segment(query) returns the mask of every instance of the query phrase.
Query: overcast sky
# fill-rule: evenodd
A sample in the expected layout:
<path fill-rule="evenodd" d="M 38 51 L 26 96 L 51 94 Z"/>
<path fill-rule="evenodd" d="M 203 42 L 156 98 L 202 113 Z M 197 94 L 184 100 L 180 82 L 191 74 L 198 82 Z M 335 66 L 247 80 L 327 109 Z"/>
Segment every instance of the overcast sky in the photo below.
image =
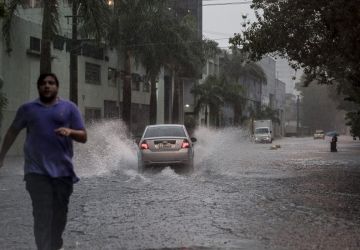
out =
<path fill-rule="evenodd" d="M 223 48 L 227 48 L 229 46 L 228 42 L 228 38 L 241 31 L 242 27 L 241 25 L 243 21 L 242 16 L 243 14 L 247 14 L 250 21 L 255 21 L 254 11 L 250 7 L 252 1 L 242 0 L 203 0 L 203 36 L 210 39 L 214 40 L 219 43 L 219 47 Z"/>
<path fill-rule="evenodd" d="M 252 1 L 244 0 L 202 0 L 203 4 L 203 34 L 204 38 L 208 38 L 217 41 L 220 48 L 225 49 L 229 48 L 229 42 L 228 44 L 229 37 L 233 37 L 235 33 L 241 33 L 243 20 L 242 16 L 243 14 L 248 16 L 248 20 L 252 22 L 257 21 L 254 12 L 250 7 Z M 277 77 L 282 81 L 286 83 L 286 93 L 294 93 L 294 86 L 296 82 L 302 74 L 301 70 L 297 73 L 290 69 L 289 65 L 282 61 L 277 63 Z M 297 79 L 295 80 L 291 79 L 294 75 Z"/>

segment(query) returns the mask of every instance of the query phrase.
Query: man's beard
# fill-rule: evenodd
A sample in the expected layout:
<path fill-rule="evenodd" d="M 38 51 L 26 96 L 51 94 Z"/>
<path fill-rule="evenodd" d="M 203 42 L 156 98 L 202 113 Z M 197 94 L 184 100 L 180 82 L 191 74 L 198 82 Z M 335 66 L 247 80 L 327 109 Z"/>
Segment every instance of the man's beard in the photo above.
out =
<path fill-rule="evenodd" d="M 50 96 L 46 97 L 48 96 L 39 95 L 39 98 L 41 102 L 46 104 L 54 102 L 57 97 L 57 93 L 53 94 L 55 95 Z"/>

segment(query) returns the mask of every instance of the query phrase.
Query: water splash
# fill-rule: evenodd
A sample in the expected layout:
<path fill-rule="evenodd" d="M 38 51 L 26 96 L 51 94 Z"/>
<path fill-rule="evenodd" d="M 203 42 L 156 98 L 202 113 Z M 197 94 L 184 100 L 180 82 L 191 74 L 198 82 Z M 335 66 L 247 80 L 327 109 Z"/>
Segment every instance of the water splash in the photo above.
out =
<path fill-rule="evenodd" d="M 204 165 L 201 163 L 208 161 L 217 161 L 228 162 L 229 153 L 230 153 L 227 149 L 235 146 L 239 149 L 237 155 L 245 149 L 252 144 L 250 135 L 249 131 L 241 128 L 235 127 L 231 127 L 219 129 L 215 129 L 203 127 L 200 127 L 194 132 L 194 136 L 197 138 L 197 142 L 195 144 L 195 165 Z"/>
<path fill-rule="evenodd" d="M 87 127 L 88 140 L 86 144 L 75 144 L 75 155 L 74 160 L 76 173 L 81 177 L 88 177 L 96 175 L 104 175 L 116 170 L 133 168 L 137 161 L 136 152 L 136 145 L 127 135 L 127 130 L 125 124 L 120 120 L 110 120 L 94 123 Z"/>

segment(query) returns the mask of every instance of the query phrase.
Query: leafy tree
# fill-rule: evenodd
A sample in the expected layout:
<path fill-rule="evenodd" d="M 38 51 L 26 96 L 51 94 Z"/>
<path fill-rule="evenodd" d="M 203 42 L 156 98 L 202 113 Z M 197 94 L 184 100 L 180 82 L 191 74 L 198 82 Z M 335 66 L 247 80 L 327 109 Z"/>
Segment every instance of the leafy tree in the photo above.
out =
<path fill-rule="evenodd" d="M 150 122 L 155 124 L 156 114 L 156 80 L 160 71 L 161 67 L 165 66 L 173 72 L 175 83 L 174 85 L 173 122 L 178 122 L 179 112 L 179 105 L 180 77 L 196 75 L 196 71 L 202 63 L 201 50 L 201 39 L 197 38 L 189 25 L 191 18 L 190 16 L 183 18 L 178 17 L 172 8 L 168 8 L 170 3 L 168 1 L 156 0 L 136 0 L 132 1 L 118 0 L 114 0 L 114 12 L 109 27 L 109 38 L 110 44 L 114 45 L 125 56 L 124 65 L 125 76 L 123 88 L 123 120 L 130 126 L 131 108 L 131 82 L 129 77 L 131 73 L 130 64 L 130 58 L 134 58 L 136 62 L 140 62 L 146 69 L 148 78 L 151 84 L 150 107 Z"/>
<path fill-rule="evenodd" d="M 220 77 L 221 88 L 222 90 L 221 92 L 225 102 L 229 103 L 232 105 L 234 114 L 234 124 L 236 125 L 240 125 L 241 123 L 243 111 L 244 108 L 246 103 L 246 99 L 244 97 L 243 99 L 244 90 L 242 85 L 235 81 L 228 80 L 223 73 Z"/>
<path fill-rule="evenodd" d="M 0 18 L 3 18 L 6 14 L 5 3 L 1 2 L 0 5 Z"/>
<path fill-rule="evenodd" d="M 312 83 L 305 88 L 302 83 L 306 80 L 303 77 L 302 82 L 298 83 L 296 87 L 298 91 L 300 91 L 302 97 L 301 100 L 301 118 L 302 124 L 308 127 L 313 132 L 317 129 L 322 129 L 326 131 L 337 130 L 342 130 L 344 126 L 344 112 L 340 112 L 337 108 L 337 103 L 336 99 L 331 98 L 331 89 L 329 86 L 316 84 L 316 82 Z"/>
<path fill-rule="evenodd" d="M 360 82 L 360 46 L 359 42 L 360 36 L 360 16 L 358 10 L 359 0 L 334 0 L 330 1 L 322 0 L 317 1 L 305 0 L 280 1 L 266 0 L 254 0 L 252 6 L 255 10 L 258 20 L 254 23 L 242 34 L 235 35 L 230 41 L 234 46 L 238 46 L 249 53 L 250 57 L 254 59 L 260 59 L 263 55 L 270 54 L 280 55 L 289 59 L 295 69 L 301 67 L 306 75 L 305 86 L 315 80 L 319 84 L 337 83 L 341 91 L 347 96 L 347 100 L 357 103 L 357 110 L 360 110 Z M 353 120 L 352 124 L 357 123 Z"/>
<path fill-rule="evenodd" d="M 338 79 L 347 79 L 354 84 L 359 81 L 360 77 L 359 65 L 360 49 L 359 43 L 360 25 L 354 25 L 360 22 L 360 16 L 357 11 L 359 3 L 357 0 L 331 0 L 333 1 L 320 0 L 315 2 L 310 0 L 276 1 L 270 0 L 254 0 L 252 6 L 257 13 L 258 21 L 250 26 L 251 27 L 242 34 L 238 34 L 230 41 L 235 45 L 241 45 L 244 50 L 250 53 L 250 57 L 254 59 L 259 59 L 264 55 L 271 53 L 279 54 L 288 58 L 293 62 L 294 67 L 303 67 L 307 76 L 306 82 L 308 83 L 315 79 L 320 83 L 328 83 Z M 261 16 L 258 11 L 264 12 Z"/>
<path fill-rule="evenodd" d="M 348 112 L 346 115 L 346 120 L 348 121 L 346 125 L 350 126 L 350 131 L 351 135 L 355 137 L 359 137 L 360 140 L 360 112 L 358 111 L 354 111 L 356 112 Z"/>
<path fill-rule="evenodd" d="M 224 99 L 222 94 L 223 92 L 222 84 L 216 76 L 209 75 L 202 84 L 195 85 L 191 92 L 194 94 L 197 101 L 194 110 L 194 112 L 198 114 L 201 109 L 205 109 L 205 122 L 207 126 L 208 119 L 208 106 L 210 109 L 211 115 L 216 117 L 220 108 L 224 104 Z"/>

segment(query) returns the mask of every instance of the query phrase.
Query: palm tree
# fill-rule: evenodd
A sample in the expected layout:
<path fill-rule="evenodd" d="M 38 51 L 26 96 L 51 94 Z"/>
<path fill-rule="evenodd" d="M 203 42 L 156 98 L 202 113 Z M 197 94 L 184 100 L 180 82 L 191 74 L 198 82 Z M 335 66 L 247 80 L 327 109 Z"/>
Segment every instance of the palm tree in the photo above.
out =
<path fill-rule="evenodd" d="M 134 47 L 134 54 L 135 60 L 139 60 L 146 70 L 151 89 L 150 94 L 150 108 L 149 112 L 150 124 L 156 124 L 157 110 L 156 82 L 160 71 L 166 64 L 170 54 L 175 53 L 172 50 L 172 45 L 176 36 L 176 27 L 178 24 L 171 15 L 171 13 L 167 7 L 167 1 L 157 0 L 152 3 L 152 5 L 147 8 L 147 18 L 138 31 L 143 34 L 139 43 L 143 45 Z"/>
<path fill-rule="evenodd" d="M 90 37 L 98 43 L 100 40 L 106 36 L 105 29 L 102 27 L 108 23 L 109 12 L 107 1 L 103 0 L 92 1 L 80 0 L 73 0 L 69 2 L 72 4 L 72 35 L 70 55 L 70 100 L 77 104 L 78 100 L 78 63 L 77 52 L 80 45 L 78 41 L 78 25 L 80 25 L 80 35 L 84 37 Z"/>
<path fill-rule="evenodd" d="M 115 0 L 112 18 L 109 28 L 109 40 L 111 45 L 116 46 L 117 50 L 124 56 L 124 70 L 125 74 L 123 88 L 123 112 L 122 117 L 124 121 L 130 129 L 131 113 L 131 68 L 130 59 L 133 58 L 137 61 L 142 63 L 146 69 L 151 84 L 150 107 L 150 122 L 155 124 L 156 114 L 156 80 L 162 67 L 165 66 L 172 71 L 175 77 L 175 88 L 174 99 L 175 114 L 178 107 L 179 78 L 177 76 L 184 73 L 192 55 L 197 54 L 189 50 L 190 46 L 187 46 L 186 41 L 191 41 L 189 28 L 183 23 L 178 20 L 168 7 L 169 2 L 161 0 L 135 0 L 131 1 L 121 0 Z M 178 113 L 172 116 L 178 121 Z M 191 61 L 195 65 L 200 65 Z M 193 69 L 193 65 L 188 67 Z"/>
<path fill-rule="evenodd" d="M 208 115 L 208 106 L 212 115 L 216 117 L 220 108 L 224 104 L 223 91 L 223 87 L 221 82 L 216 76 L 210 75 L 205 80 L 202 84 L 195 85 L 191 92 L 195 95 L 196 101 L 195 110 L 194 108 L 195 113 L 199 113 L 201 109 L 205 109 L 205 123 L 207 127 Z"/>
<path fill-rule="evenodd" d="M 180 109 L 179 104 L 181 83 L 182 79 L 180 78 L 197 78 L 201 73 L 202 68 L 205 62 L 205 56 L 203 48 L 203 40 L 198 37 L 196 30 L 196 23 L 192 15 L 187 15 L 180 21 L 180 25 L 177 27 L 176 36 L 173 37 L 177 40 L 174 47 L 173 46 L 171 57 L 168 64 L 168 68 L 171 69 L 174 79 L 174 90 L 173 101 L 172 122 L 174 123 L 178 123 L 180 119 Z"/>
<path fill-rule="evenodd" d="M 221 74 L 220 78 L 222 93 L 223 96 L 225 101 L 226 102 L 232 105 L 234 114 L 234 124 L 237 125 L 241 124 L 243 109 L 247 100 L 243 98 L 243 93 L 244 91 L 242 85 L 238 84 L 238 83 L 233 81 L 229 81 L 224 74 Z"/>
<path fill-rule="evenodd" d="M 59 21 L 58 12 L 58 1 L 42 1 L 43 9 L 42 35 L 41 43 L 40 66 L 40 73 L 51 72 L 51 42 L 58 31 L 58 25 Z M 11 47 L 10 34 L 11 24 L 13 16 L 17 8 L 23 2 L 20 0 L 10 0 L 8 7 L 8 14 L 5 18 L 3 26 L 3 31 L 5 40 L 7 45 L 8 51 L 11 51 Z"/>
<path fill-rule="evenodd" d="M 130 131 L 131 131 L 131 102 L 132 104 L 131 95 L 131 60 L 137 47 L 143 39 L 144 34 L 137 31 L 143 30 L 142 25 L 145 24 L 149 17 L 147 16 L 148 12 L 146 10 L 156 2 L 156 0 L 134 0 L 130 1 L 122 0 L 114 0 L 113 14 L 111 15 L 110 24 L 108 27 L 108 39 L 111 46 L 115 46 L 119 54 L 124 56 L 123 67 L 124 76 L 123 87 L 123 101 L 122 118 Z"/>

